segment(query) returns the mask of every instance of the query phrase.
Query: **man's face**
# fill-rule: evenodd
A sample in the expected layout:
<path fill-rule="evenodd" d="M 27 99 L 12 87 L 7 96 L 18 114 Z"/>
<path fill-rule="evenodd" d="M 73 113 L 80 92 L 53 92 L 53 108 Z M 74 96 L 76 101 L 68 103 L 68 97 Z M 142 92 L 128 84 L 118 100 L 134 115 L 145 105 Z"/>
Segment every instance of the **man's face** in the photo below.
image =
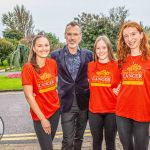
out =
<path fill-rule="evenodd" d="M 68 49 L 76 50 L 77 49 L 82 37 L 81 30 L 79 26 L 68 26 L 66 30 L 65 37 L 68 47 Z"/>

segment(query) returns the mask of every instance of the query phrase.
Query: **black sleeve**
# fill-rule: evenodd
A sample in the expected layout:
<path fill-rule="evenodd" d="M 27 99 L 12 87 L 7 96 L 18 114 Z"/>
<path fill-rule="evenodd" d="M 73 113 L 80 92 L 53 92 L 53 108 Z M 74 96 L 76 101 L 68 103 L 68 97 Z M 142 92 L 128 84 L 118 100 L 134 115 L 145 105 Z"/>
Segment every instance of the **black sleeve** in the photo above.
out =
<path fill-rule="evenodd" d="M 91 50 L 91 59 L 89 60 L 93 61 L 94 59 L 94 54 Z"/>
<path fill-rule="evenodd" d="M 51 58 L 56 60 L 56 52 L 54 51 L 50 53 Z"/>
<path fill-rule="evenodd" d="M 51 58 L 56 60 L 56 62 L 59 56 L 60 50 L 62 49 L 58 49 L 53 51 L 50 53 Z"/>

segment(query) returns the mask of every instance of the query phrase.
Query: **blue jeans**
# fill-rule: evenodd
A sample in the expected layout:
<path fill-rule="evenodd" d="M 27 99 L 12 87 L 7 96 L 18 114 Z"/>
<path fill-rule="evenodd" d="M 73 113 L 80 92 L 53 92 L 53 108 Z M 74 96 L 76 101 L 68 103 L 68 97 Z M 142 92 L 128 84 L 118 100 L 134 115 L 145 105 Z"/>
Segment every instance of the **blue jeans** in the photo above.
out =
<path fill-rule="evenodd" d="M 41 122 L 39 121 L 33 121 L 34 125 L 34 128 L 39 142 L 41 149 L 42 150 L 53 150 L 52 142 L 54 138 L 58 125 L 60 113 L 59 109 L 58 111 L 54 112 L 56 113 L 54 114 L 48 119 L 51 125 L 51 134 L 46 134 L 42 127 Z"/>
<path fill-rule="evenodd" d="M 88 113 L 87 110 L 75 110 L 77 111 L 73 111 L 62 113 L 61 116 L 61 121 L 63 133 L 62 150 L 81 150 L 83 139 L 84 132 L 86 127 L 88 117 Z"/>
<path fill-rule="evenodd" d="M 120 140 L 123 146 L 124 150 L 148 150 L 149 138 L 148 133 L 149 123 L 147 122 L 138 122 L 131 119 L 118 116 L 116 116 L 117 126 Z"/>
<path fill-rule="evenodd" d="M 102 148 L 103 134 L 103 130 L 104 130 L 106 146 L 106 150 L 113 150 L 117 149 L 115 147 L 115 139 L 117 131 L 116 121 L 116 117 L 114 113 L 103 113 L 105 114 L 97 113 L 93 113 L 89 112 L 89 123 L 93 139 L 93 150 L 101 150 Z"/>

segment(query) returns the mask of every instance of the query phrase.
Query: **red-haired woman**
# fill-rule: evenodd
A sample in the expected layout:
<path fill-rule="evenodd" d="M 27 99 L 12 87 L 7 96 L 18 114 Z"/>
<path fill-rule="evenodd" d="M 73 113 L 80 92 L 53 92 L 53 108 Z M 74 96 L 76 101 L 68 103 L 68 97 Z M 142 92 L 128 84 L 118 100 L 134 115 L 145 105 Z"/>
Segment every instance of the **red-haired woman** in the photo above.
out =
<path fill-rule="evenodd" d="M 150 119 L 150 56 L 149 58 L 150 51 L 147 38 L 142 28 L 138 23 L 134 22 L 128 22 L 124 23 L 120 31 L 119 36 L 117 47 L 118 52 L 119 66 L 121 70 L 122 82 L 121 80 L 122 85 L 118 96 L 117 103 L 116 113 L 117 117 L 117 125 L 120 139 L 123 146 L 124 150 L 148 150 L 149 137 L 148 136 L 148 130 Z"/>

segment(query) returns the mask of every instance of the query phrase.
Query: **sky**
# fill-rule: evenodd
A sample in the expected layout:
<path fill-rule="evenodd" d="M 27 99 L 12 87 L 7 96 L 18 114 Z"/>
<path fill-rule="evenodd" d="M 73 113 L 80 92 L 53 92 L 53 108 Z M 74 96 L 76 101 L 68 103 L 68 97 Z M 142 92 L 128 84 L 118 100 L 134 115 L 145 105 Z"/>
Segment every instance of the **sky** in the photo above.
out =
<path fill-rule="evenodd" d="M 13 11 L 13 8 L 17 5 L 22 6 L 20 5 L 24 5 L 27 10 L 29 10 L 32 15 L 35 27 L 35 29 L 42 30 L 46 32 L 50 32 L 54 34 L 59 38 L 61 42 L 64 42 L 64 33 L 65 27 L 69 22 L 74 20 L 74 16 L 75 18 L 83 12 L 87 13 L 98 14 L 102 13 L 106 15 L 108 15 L 109 10 L 114 7 L 123 6 L 128 10 L 129 10 L 129 16 L 127 19 L 139 22 L 140 21 L 142 21 L 144 25 L 149 26 L 150 26 L 150 0 L 0 0 L 0 37 L 2 37 L 2 31 L 4 31 L 5 27 L 1 22 L 2 14 L 6 13 L 9 11 Z"/>

